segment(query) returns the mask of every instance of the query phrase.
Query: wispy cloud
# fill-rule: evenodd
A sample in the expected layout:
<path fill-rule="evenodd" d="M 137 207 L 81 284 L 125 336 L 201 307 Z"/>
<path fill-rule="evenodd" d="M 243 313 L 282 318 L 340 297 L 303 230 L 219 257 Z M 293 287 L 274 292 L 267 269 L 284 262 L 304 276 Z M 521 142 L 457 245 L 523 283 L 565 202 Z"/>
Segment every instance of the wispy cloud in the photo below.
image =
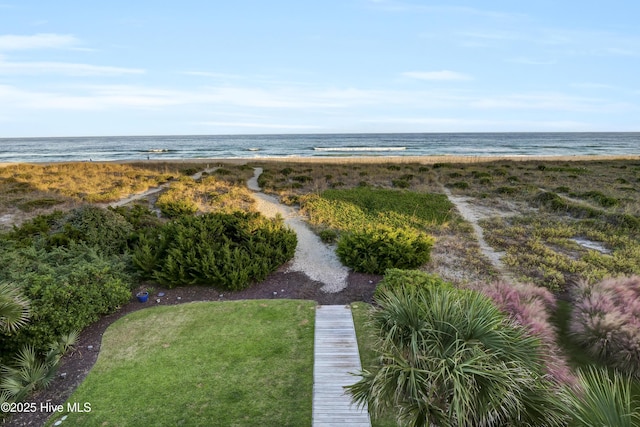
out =
<path fill-rule="evenodd" d="M 118 76 L 136 74 L 144 74 L 145 70 L 141 69 L 106 66 L 102 66 L 78 63 L 50 62 L 14 62 L 4 61 L 0 56 L 0 75 L 5 74 L 34 75 L 54 74 L 72 76 Z"/>
<path fill-rule="evenodd" d="M 556 64 L 556 60 L 546 60 L 527 57 L 518 57 L 514 58 L 506 59 L 506 62 L 527 65 L 552 65 Z"/>
<path fill-rule="evenodd" d="M 574 83 L 570 84 L 570 87 L 581 89 L 586 89 L 607 90 L 611 90 L 616 89 L 616 86 L 615 86 L 608 84 L 589 82 L 584 82 L 582 83 Z"/>
<path fill-rule="evenodd" d="M 520 18 L 525 15 L 515 13 L 482 9 L 470 7 L 458 6 L 438 6 L 426 5 L 398 0 L 369 0 L 369 4 L 376 9 L 394 12 L 436 12 L 461 15 L 460 14 L 485 17 L 494 19 L 509 20 Z"/>
<path fill-rule="evenodd" d="M 470 75 L 458 72 L 447 70 L 443 70 L 441 71 L 417 71 L 403 72 L 402 75 L 404 77 L 421 80 L 446 81 L 458 81 L 471 80 L 473 79 Z"/>
<path fill-rule="evenodd" d="M 25 50 L 42 49 L 65 48 L 71 48 L 76 46 L 79 44 L 79 40 L 75 37 L 71 35 L 56 34 L 50 33 L 41 33 L 43 34 L 27 35 L 0 35 L 0 51 L 12 51 Z"/>
<path fill-rule="evenodd" d="M 474 108 L 482 109 L 527 110 L 562 111 L 581 112 L 604 112 L 629 111 L 635 107 L 627 103 L 611 101 L 607 99 L 573 96 L 561 93 L 531 93 L 529 94 L 514 94 L 499 96 L 479 98 L 471 101 L 469 105 Z"/>
<path fill-rule="evenodd" d="M 578 121 L 568 120 L 497 120 L 477 119 L 465 117 L 398 117 L 394 118 L 386 117 L 378 117 L 374 119 L 366 119 L 361 122 L 368 123 L 398 125 L 404 132 L 408 129 L 418 132 L 428 131 L 433 132 L 476 132 L 489 131 L 493 132 L 520 131 L 568 131 L 591 130 L 592 124 Z"/>

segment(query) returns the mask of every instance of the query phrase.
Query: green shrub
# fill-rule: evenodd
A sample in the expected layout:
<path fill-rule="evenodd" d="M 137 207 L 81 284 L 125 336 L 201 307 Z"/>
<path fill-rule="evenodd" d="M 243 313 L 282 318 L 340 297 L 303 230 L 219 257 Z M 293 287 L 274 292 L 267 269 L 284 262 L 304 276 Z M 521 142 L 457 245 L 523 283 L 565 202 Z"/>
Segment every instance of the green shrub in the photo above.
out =
<path fill-rule="evenodd" d="M 252 282 L 262 280 L 279 266 L 293 257 L 297 241 L 295 232 L 285 227 L 281 218 L 273 220 L 267 219 L 256 213 L 235 212 L 230 214 L 220 213 L 207 214 L 197 217 L 185 216 L 166 224 L 153 235 L 142 239 L 134 252 L 133 261 L 139 269 L 162 284 L 171 287 L 182 285 L 197 284 L 211 285 L 230 290 L 243 289 Z"/>
<path fill-rule="evenodd" d="M 389 268 L 384 274 L 384 278 L 377 284 L 374 295 L 375 300 L 379 300 L 382 296 L 382 294 L 388 291 L 394 292 L 400 288 L 421 288 L 444 287 L 448 288 L 454 286 L 450 283 L 445 281 L 440 277 L 434 274 L 430 274 L 417 270 L 406 270 L 395 268 Z"/>
<path fill-rule="evenodd" d="M 319 232 L 319 236 L 321 240 L 325 243 L 329 243 L 330 244 L 335 242 L 338 237 L 338 233 L 335 230 L 331 229 L 326 229 Z"/>
<path fill-rule="evenodd" d="M 406 228 L 395 229 L 387 226 L 379 225 L 364 228 L 358 231 L 343 234 L 339 240 L 336 252 L 342 263 L 359 272 L 382 274 L 389 268 L 403 268 L 407 269 L 416 268 L 429 261 L 431 248 L 434 242 L 434 238 L 418 231 Z"/>
<path fill-rule="evenodd" d="M 296 175 L 291 178 L 292 180 L 297 182 L 300 183 L 304 183 L 312 181 L 314 179 L 310 176 L 306 175 Z"/>
<path fill-rule="evenodd" d="M 165 216 L 169 218 L 176 218 L 185 215 L 192 215 L 196 213 L 198 209 L 197 203 L 190 198 L 185 196 L 181 191 L 169 190 L 158 197 L 156 205 Z"/>
<path fill-rule="evenodd" d="M 30 212 L 36 209 L 43 209 L 48 208 L 64 203 L 64 200 L 49 197 L 45 197 L 45 198 L 30 200 L 23 202 L 17 204 L 17 207 L 21 210 L 25 212 Z"/>
<path fill-rule="evenodd" d="M 518 191 L 517 187 L 502 186 L 495 189 L 495 192 L 498 194 L 512 195 L 517 193 Z"/>
<path fill-rule="evenodd" d="M 0 355 L 16 353 L 23 345 L 29 345 L 43 351 L 50 342 L 54 341 L 60 336 L 74 330 L 80 330 L 99 319 L 101 315 L 111 313 L 130 299 L 131 295 L 130 275 L 126 271 L 127 264 L 118 258 L 108 257 L 85 245 L 72 243 L 69 248 L 54 248 L 49 251 L 32 247 L 22 249 L 12 253 L 4 253 L 0 261 L 4 262 L 11 261 L 11 271 L 3 271 L 3 276 L 20 286 L 24 295 L 31 301 L 32 320 L 13 335 L 0 335 Z"/>
<path fill-rule="evenodd" d="M 49 214 L 39 215 L 30 220 L 25 222 L 19 227 L 14 226 L 13 230 L 5 236 L 8 238 L 22 245 L 29 245 L 33 242 L 34 238 L 48 234 L 53 226 L 61 221 L 65 214 L 63 211 L 56 211 Z"/>
<path fill-rule="evenodd" d="M 393 187 L 404 189 L 410 187 L 410 183 L 407 181 L 402 179 L 398 179 L 396 180 L 392 180 L 392 183 Z"/>
<path fill-rule="evenodd" d="M 127 242 L 133 229 L 132 225 L 121 215 L 111 210 L 101 208 L 94 206 L 87 205 L 72 210 L 53 227 L 47 239 L 48 246 L 68 246 L 73 243 L 85 243 L 91 247 L 95 247 L 100 252 L 108 255 L 125 253 L 127 249 Z"/>
<path fill-rule="evenodd" d="M 608 196 L 599 191 L 589 191 L 579 195 L 583 198 L 587 198 L 594 201 L 598 204 L 603 207 L 613 207 L 619 205 L 619 200 L 614 197 Z"/>
<path fill-rule="evenodd" d="M 193 167 L 189 167 L 181 170 L 180 173 L 185 176 L 192 176 L 196 174 L 200 171 L 198 168 Z"/>
<path fill-rule="evenodd" d="M 449 185 L 453 188 L 458 189 L 462 189 L 462 190 L 470 188 L 468 182 L 464 181 L 459 181 L 451 184 Z"/>

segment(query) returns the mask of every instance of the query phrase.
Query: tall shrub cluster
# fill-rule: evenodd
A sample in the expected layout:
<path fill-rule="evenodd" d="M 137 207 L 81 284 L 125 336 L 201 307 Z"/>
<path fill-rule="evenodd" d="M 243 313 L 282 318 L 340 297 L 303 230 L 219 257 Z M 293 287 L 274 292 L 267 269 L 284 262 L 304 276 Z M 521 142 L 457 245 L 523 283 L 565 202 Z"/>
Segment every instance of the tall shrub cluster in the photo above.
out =
<path fill-rule="evenodd" d="M 133 255 L 133 260 L 137 267 L 148 276 L 169 287 L 193 284 L 211 285 L 230 290 L 243 289 L 252 282 L 262 280 L 279 266 L 293 257 L 297 241 L 296 233 L 285 227 L 282 219 L 268 219 L 257 213 L 234 212 L 229 214 L 223 213 L 215 213 L 198 216 L 183 216 L 162 226 L 141 240 Z"/>
<path fill-rule="evenodd" d="M 575 338 L 591 355 L 624 372 L 640 379 L 640 275 L 620 278 L 609 278 L 596 283 L 580 282 L 572 289 L 574 304 L 570 322 L 570 332 Z"/>

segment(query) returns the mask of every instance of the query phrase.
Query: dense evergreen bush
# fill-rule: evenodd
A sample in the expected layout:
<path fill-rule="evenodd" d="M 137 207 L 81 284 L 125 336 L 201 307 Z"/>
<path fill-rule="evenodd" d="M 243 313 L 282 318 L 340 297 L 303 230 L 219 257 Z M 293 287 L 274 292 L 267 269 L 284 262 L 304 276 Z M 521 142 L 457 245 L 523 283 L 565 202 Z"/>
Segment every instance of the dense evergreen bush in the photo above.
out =
<path fill-rule="evenodd" d="M 364 228 L 360 230 L 341 235 L 336 252 L 342 263 L 359 272 L 382 274 L 389 268 L 398 268 L 409 269 L 416 268 L 428 262 L 430 257 L 430 252 L 434 242 L 434 238 L 414 229 L 404 228 L 397 229 L 381 225 Z"/>
<path fill-rule="evenodd" d="M 71 243 L 69 248 L 58 247 L 48 251 L 31 247 L 11 252 L 5 252 L 0 255 L 0 263 L 10 262 L 10 267 L 2 270 L 1 279 L 11 281 L 22 288 L 23 295 L 30 300 L 32 316 L 30 322 L 12 334 L 0 334 L 0 354 L 7 355 L 17 352 L 23 345 L 30 345 L 39 350 L 43 350 L 60 336 L 74 330 L 80 330 L 99 319 L 100 315 L 110 313 L 128 301 L 131 296 L 129 277 L 126 271 L 126 262 L 118 258 L 108 257 L 85 245 Z"/>
<path fill-rule="evenodd" d="M 96 248 L 100 252 L 108 255 L 121 254 L 125 253 L 127 249 L 127 241 L 133 229 L 132 225 L 121 215 L 115 211 L 87 205 L 75 209 L 70 212 L 53 226 L 47 240 L 48 246 L 68 246 L 73 242 L 85 242 L 88 246 Z"/>
<path fill-rule="evenodd" d="M 185 216 L 168 223 L 159 229 L 157 233 L 141 240 L 134 253 L 133 259 L 138 268 L 150 277 L 169 287 L 192 284 L 205 284 L 231 290 L 243 289 L 252 282 L 262 280 L 279 266 L 293 257 L 297 241 L 295 233 L 284 226 L 282 219 L 270 220 L 257 213 L 236 212 L 229 214 L 219 213 L 207 214 L 197 217 Z"/>

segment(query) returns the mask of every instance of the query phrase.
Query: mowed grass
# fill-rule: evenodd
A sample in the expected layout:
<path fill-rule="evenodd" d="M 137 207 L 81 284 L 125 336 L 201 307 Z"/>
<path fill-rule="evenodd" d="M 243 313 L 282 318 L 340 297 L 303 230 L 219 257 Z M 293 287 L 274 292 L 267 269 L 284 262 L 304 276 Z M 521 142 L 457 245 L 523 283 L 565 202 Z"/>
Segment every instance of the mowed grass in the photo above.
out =
<path fill-rule="evenodd" d="M 372 327 L 368 324 L 368 316 L 371 309 L 371 305 L 363 302 L 351 303 L 352 313 L 360 355 L 361 364 L 363 369 L 367 369 L 376 364 L 377 360 L 378 354 L 375 350 L 377 347 L 375 332 Z M 398 424 L 393 414 L 387 414 L 386 416 L 378 418 L 371 417 L 372 427 L 396 427 Z M 357 376 L 356 380 L 360 379 Z"/>
<path fill-rule="evenodd" d="M 69 413 L 63 425 L 90 426 L 297 426 L 311 425 L 313 370 L 313 343 L 315 303 L 310 301 L 279 300 L 275 301 L 254 300 L 250 301 L 193 303 L 175 306 L 154 307 L 129 314 L 116 322 L 105 332 L 98 361 L 86 379 L 67 402 L 91 403 L 91 413 Z"/>

